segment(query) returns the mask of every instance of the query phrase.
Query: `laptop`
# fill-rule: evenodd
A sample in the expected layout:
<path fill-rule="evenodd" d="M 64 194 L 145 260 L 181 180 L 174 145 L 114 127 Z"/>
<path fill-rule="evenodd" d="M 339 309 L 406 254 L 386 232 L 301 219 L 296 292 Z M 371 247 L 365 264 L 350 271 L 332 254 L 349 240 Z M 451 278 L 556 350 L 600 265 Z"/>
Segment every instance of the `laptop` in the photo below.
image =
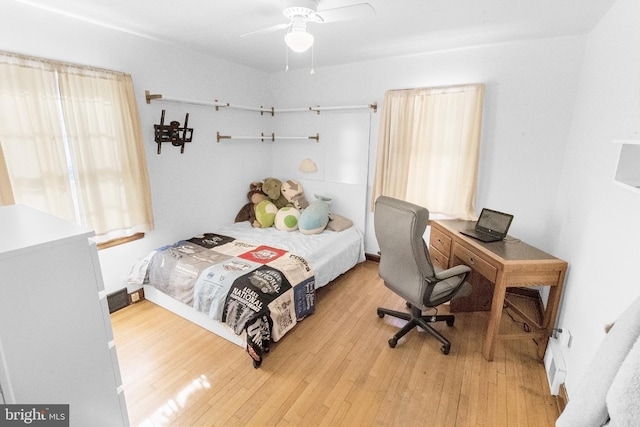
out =
<path fill-rule="evenodd" d="M 477 239 L 484 242 L 493 242 L 503 240 L 506 236 L 513 219 L 513 215 L 485 208 L 483 208 L 474 228 L 461 231 L 461 234 Z"/>

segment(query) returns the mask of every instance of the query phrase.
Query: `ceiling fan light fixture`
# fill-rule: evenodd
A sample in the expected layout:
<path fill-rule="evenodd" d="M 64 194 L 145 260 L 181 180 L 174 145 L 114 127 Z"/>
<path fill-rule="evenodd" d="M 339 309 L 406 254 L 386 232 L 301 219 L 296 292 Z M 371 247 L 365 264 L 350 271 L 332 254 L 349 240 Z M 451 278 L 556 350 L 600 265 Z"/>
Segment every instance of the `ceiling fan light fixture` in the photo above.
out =
<path fill-rule="evenodd" d="M 292 20 L 296 17 L 300 17 L 306 19 L 312 15 L 316 13 L 316 8 L 312 8 L 311 9 L 312 5 L 308 5 L 311 7 L 301 6 L 289 7 L 284 9 L 283 12 L 284 16 Z"/>
<path fill-rule="evenodd" d="M 314 42 L 314 38 L 312 34 L 306 31 L 306 29 L 298 29 L 294 28 L 286 34 L 284 38 L 286 45 L 293 51 L 299 53 L 305 52 L 307 50 L 312 46 Z"/>

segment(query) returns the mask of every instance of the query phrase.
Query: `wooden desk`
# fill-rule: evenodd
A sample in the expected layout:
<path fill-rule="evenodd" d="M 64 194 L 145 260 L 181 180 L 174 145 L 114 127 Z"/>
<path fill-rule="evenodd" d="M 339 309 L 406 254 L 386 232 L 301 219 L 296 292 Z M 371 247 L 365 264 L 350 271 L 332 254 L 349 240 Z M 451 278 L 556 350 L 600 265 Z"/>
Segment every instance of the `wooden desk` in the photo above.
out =
<path fill-rule="evenodd" d="M 472 268 L 471 281 L 475 289 L 469 298 L 482 294 L 481 290 L 483 282 L 493 284 L 493 293 L 490 306 L 491 313 L 483 347 L 483 355 L 489 361 L 493 360 L 498 339 L 531 339 L 535 337 L 541 337 L 537 355 L 542 359 L 555 322 L 561 296 L 567 266 L 566 262 L 509 236 L 504 241 L 487 243 L 462 235 L 460 231 L 474 226 L 474 222 L 458 220 L 432 220 L 430 224 L 430 253 L 433 263 L 443 268 L 449 268 L 456 265 L 465 264 Z M 532 286 L 549 286 L 550 290 L 547 304 L 540 323 L 523 313 L 504 299 L 508 287 L 530 287 Z M 501 334 L 499 329 L 503 308 L 506 303 L 528 322 L 532 329 L 531 333 Z M 482 310 L 488 301 L 479 300 L 473 310 Z M 476 289 L 475 282 L 481 283 Z"/>

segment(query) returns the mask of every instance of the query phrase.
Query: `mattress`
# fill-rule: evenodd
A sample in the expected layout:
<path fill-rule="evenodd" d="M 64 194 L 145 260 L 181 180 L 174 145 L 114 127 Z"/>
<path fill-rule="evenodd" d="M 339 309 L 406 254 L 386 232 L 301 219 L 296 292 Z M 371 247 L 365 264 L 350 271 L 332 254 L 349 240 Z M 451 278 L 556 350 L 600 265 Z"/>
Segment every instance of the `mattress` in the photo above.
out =
<path fill-rule="evenodd" d="M 364 252 L 364 235 L 355 226 L 339 232 L 324 230 L 321 234 L 306 235 L 297 231 L 283 232 L 273 227 L 267 228 L 255 228 L 245 221 L 217 229 L 215 233 L 230 236 L 243 241 L 252 242 L 280 248 L 304 257 L 313 267 L 315 271 L 315 285 L 316 289 L 326 285 L 337 277 L 365 259 Z"/>

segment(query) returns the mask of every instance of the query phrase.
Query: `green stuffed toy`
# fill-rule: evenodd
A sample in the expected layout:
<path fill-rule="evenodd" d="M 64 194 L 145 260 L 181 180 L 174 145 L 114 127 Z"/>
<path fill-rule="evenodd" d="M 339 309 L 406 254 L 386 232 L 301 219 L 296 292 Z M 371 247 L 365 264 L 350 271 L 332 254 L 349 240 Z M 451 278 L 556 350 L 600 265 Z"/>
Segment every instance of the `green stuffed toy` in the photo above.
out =
<path fill-rule="evenodd" d="M 270 201 L 279 209 L 288 205 L 289 203 L 281 191 L 282 186 L 282 182 L 275 178 L 270 177 L 264 179 L 262 187 L 262 191 L 266 194 Z"/>
<path fill-rule="evenodd" d="M 255 210 L 256 218 L 257 222 L 261 228 L 268 228 L 273 226 L 275 221 L 276 214 L 278 210 L 274 203 L 267 199 L 262 201 L 256 205 Z"/>
<path fill-rule="evenodd" d="M 275 220 L 274 224 L 275 228 L 281 231 L 294 231 L 298 229 L 298 223 L 300 215 L 301 215 L 299 210 L 292 206 L 287 206 L 278 210 L 275 216 Z"/>

